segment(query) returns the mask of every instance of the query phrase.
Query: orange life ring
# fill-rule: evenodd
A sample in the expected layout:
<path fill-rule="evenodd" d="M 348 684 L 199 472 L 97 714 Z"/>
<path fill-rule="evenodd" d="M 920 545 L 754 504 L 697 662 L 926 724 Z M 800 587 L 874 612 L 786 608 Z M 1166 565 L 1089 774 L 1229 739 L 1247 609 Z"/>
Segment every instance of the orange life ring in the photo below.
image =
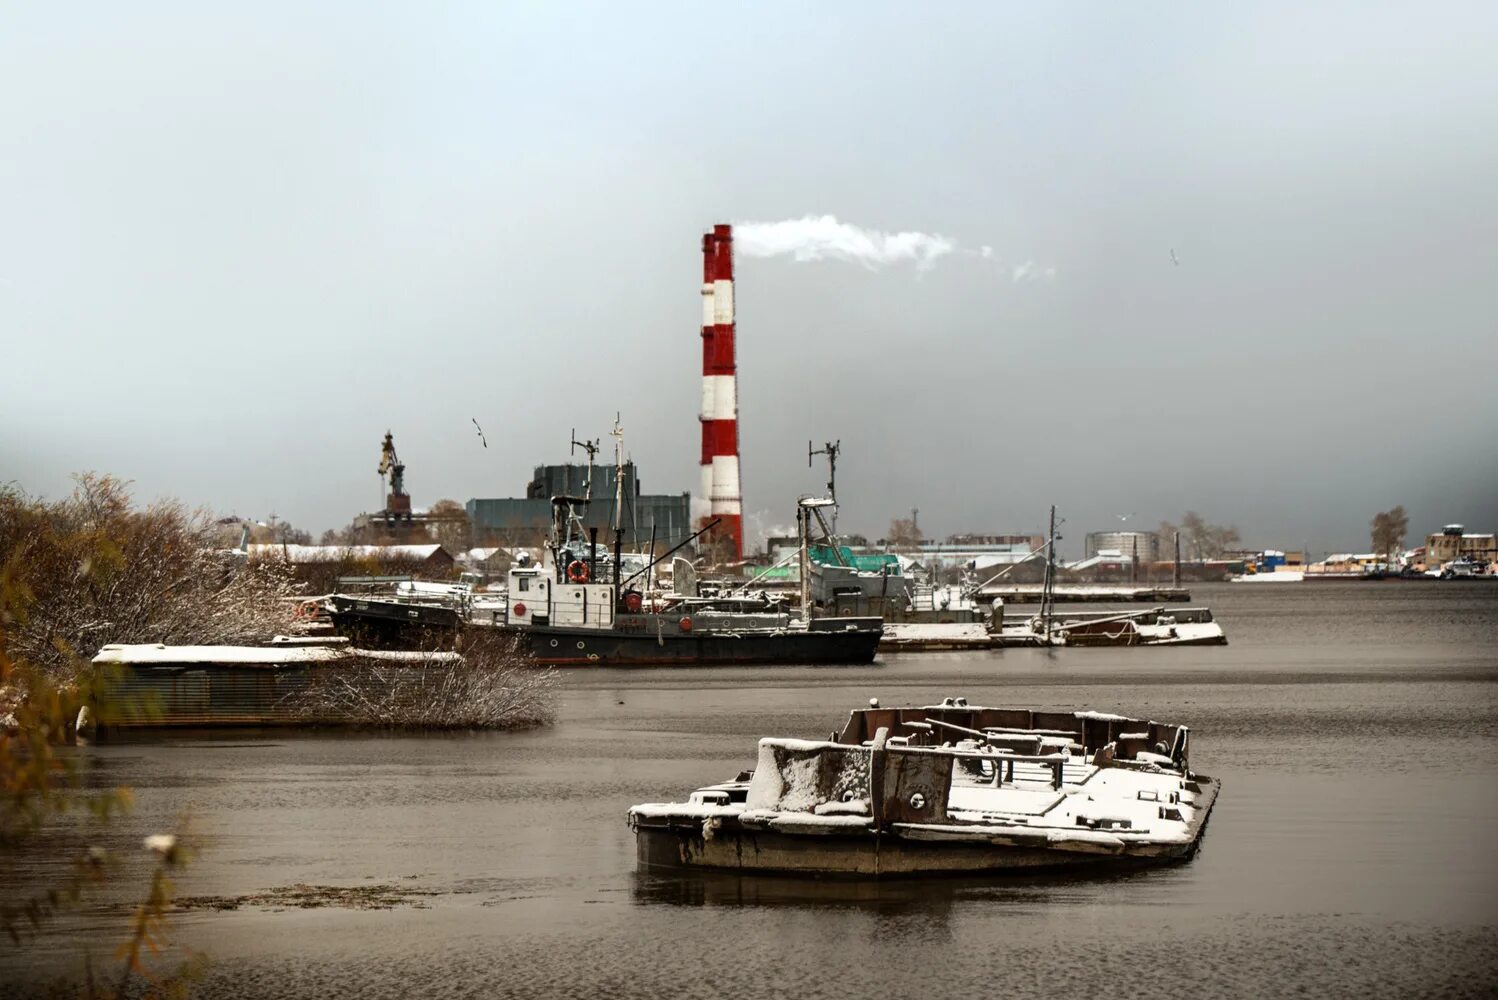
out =
<path fill-rule="evenodd" d="M 693 622 L 691 618 L 687 616 L 683 616 L 679 621 L 679 627 L 682 632 L 690 632 L 693 627 Z"/>
<path fill-rule="evenodd" d="M 514 606 L 513 612 L 516 617 L 524 617 L 527 609 L 523 602 L 517 602 Z"/>
<path fill-rule="evenodd" d="M 570 581 L 576 583 L 587 583 L 589 579 L 588 565 L 580 560 L 574 560 L 567 567 L 567 576 Z"/>
<path fill-rule="evenodd" d="M 631 590 L 625 593 L 623 599 L 624 606 L 627 611 L 632 614 L 641 612 L 643 604 L 643 597 L 639 592 Z"/>

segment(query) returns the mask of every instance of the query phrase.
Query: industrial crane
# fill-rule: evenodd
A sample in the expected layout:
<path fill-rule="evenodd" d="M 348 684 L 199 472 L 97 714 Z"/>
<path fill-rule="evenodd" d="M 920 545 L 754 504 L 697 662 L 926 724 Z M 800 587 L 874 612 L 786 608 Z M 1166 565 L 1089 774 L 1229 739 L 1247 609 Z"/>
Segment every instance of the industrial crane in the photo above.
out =
<path fill-rule="evenodd" d="M 382 445 L 382 457 L 377 471 L 381 478 L 383 492 L 385 485 L 385 479 L 388 474 L 389 493 L 385 500 L 384 512 L 387 520 L 398 519 L 411 520 L 411 500 L 404 487 L 404 464 L 399 461 L 393 441 L 393 435 L 388 429 Z"/>

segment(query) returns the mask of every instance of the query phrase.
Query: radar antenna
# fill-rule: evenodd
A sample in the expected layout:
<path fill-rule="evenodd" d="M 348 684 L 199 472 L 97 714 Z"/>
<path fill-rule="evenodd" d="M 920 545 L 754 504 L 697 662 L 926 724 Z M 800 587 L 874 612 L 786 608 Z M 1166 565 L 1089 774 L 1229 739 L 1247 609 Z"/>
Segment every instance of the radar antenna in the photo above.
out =
<path fill-rule="evenodd" d="M 591 501 L 591 491 L 593 467 L 596 456 L 600 449 L 601 439 L 587 440 L 580 441 L 576 439 L 576 432 L 574 427 L 570 432 L 571 442 L 571 448 L 569 453 L 575 455 L 577 447 L 583 448 L 588 456 L 588 469 L 585 484 L 585 498 Z"/>

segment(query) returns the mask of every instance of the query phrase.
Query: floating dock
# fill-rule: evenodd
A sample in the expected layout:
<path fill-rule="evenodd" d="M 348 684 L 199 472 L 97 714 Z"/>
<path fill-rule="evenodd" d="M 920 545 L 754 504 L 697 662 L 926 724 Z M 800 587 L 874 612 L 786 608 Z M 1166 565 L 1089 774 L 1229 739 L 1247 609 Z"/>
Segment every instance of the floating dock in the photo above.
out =
<path fill-rule="evenodd" d="M 1052 589 L 1052 600 L 1058 603 L 1120 603 L 1129 602 L 1153 604 L 1190 602 L 1190 592 L 1182 587 L 1143 585 L 1055 585 Z M 1038 584 L 990 585 L 982 588 L 976 596 L 989 600 L 1000 598 L 1007 604 L 1040 604 L 1044 587 Z"/>
<path fill-rule="evenodd" d="M 885 623 L 883 637 L 879 645 L 880 652 L 921 651 L 984 650 L 995 647 L 995 638 L 983 623 L 905 623 Z"/>

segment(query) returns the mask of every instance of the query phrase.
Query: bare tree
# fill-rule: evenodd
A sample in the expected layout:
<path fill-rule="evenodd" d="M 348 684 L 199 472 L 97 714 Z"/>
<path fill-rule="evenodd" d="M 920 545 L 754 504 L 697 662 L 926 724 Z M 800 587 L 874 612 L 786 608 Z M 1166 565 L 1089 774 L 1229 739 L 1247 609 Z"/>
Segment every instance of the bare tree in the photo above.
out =
<path fill-rule="evenodd" d="M 1163 556 L 1168 555 L 1173 556 L 1176 537 L 1180 531 L 1178 527 L 1170 522 L 1162 520 L 1155 531 L 1155 535 L 1157 539 L 1157 550 Z"/>
<path fill-rule="evenodd" d="M 466 551 L 470 546 L 470 521 L 466 510 L 462 505 L 451 499 L 442 499 L 433 504 L 428 513 L 430 533 L 434 539 L 451 553 L 456 555 Z"/>
<path fill-rule="evenodd" d="M 1408 516 L 1401 504 L 1391 509 L 1374 515 L 1370 523 L 1372 549 L 1374 553 L 1383 555 L 1385 563 L 1392 563 L 1394 555 L 1403 549 L 1404 541 L 1408 531 Z"/>
<path fill-rule="evenodd" d="M 914 517 L 910 518 L 896 518 L 891 521 L 888 529 L 887 540 L 890 547 L 898 551 L 912 550 L 918 547 L 923 540 L 922 534 Z"/>
<path fill-rule="evenodd" d="M 1172 536 L 1175 531 L 1179 530 L 1183 549 L 1187 558 L 1193 561 L 1221 558 L 1225 554 L 1241 545 L 1240 533 L 1235 526 L 1211 524 L 1195 511 L 1187 511 L 1182 517 L 1179 529 L 1168 522 L 1162 522 L 1158 531 L 1165 549 L 1173 545 Z"/>
<path fill-rule="evenodd" d="M 48 504 L 10 488 L 0 489 L 0 562 L 13 566 L 31 600 L 25 620 L 14 627 L 8 637 L 12 654 L 55 672 L 69 672 L 106 642 L 239 643 L 265 640 L 290 625 L 296 591 L 288 572 L 281 565 L 246 566 L 213 545 L 212 519 L 168 500 L 136 509 L 126 483 L 111 476 L 81 475 L 70 498 Z"/>

